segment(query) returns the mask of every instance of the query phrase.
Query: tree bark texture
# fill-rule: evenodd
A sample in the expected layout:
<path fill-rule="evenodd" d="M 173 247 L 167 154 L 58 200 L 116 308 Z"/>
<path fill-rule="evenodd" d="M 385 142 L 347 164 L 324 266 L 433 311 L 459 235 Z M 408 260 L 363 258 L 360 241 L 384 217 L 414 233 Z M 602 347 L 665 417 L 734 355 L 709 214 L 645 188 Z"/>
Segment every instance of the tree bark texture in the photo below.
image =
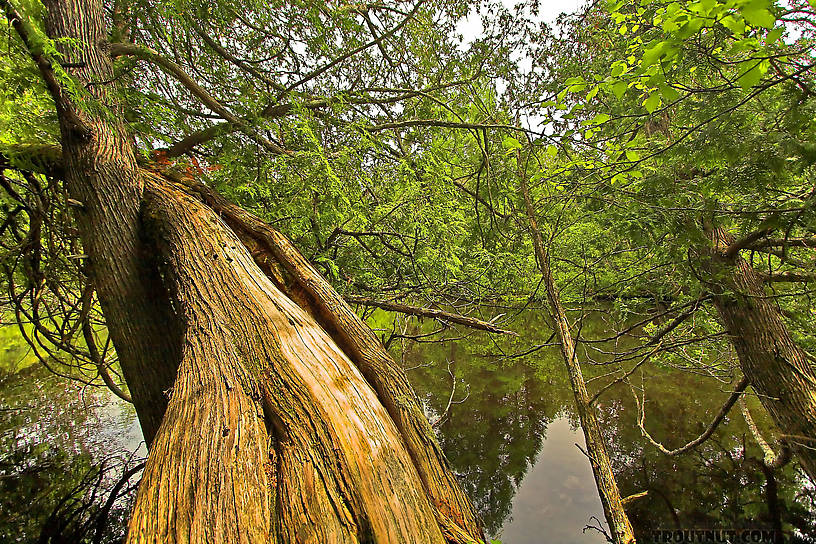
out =
<path fill-rule="evenodd" d="M 761 275 L 744 259 L 738 256 L 732 258 L 726 257 L 726 250 L 735 239 L 722 228 L 713 228 L 708 231 L 713 245 L 702 257 L 703 268 L 708 274 L 707 282 L 714 295 L 714 304 L 727 330 L 739 360 L 742 372 L 758 395 L 759 399 L 782 433 L 782 438 L 789 446 L 810 478 L 816 482 L 816 375 L 806 353 L 792 338 L 786 327 L 777 304 L 766 292 Z"/>
<path fill-rule="evenodd" d="M 245 247 L 216 213 L 191 197 L 151 182 L 145 206 L 146 219 L 165 263 L 163 267 L 177 311 L 185 325 L 181 364 L 165 419 L 154 443 L 129 529 L 130 542 L 262 542 L 279 540 L 285 542 L 444 542 L 416 469 L 397 429 L 371 387 L 333 339 L 260 270 Z M 204 440 L 188 429 L 207 429 Z"/>
<path fill-rule="evenodd" d="M 114 80 L 111 61 L 105 50 L 106 29 L 101 0 L 47 0 L 47 28 L 51 38 L 69 38 L 82 47 L 64 51 L 79 87 L 92 93 L 78 101 L 57 89 L 53 93 L 60 119 L 66 181 L 72 198 L 83 203 L 77 217 L 103 310 L 151 452 L 129 526 L 128 542 L 347 542 L 416 543 L 467 542 L 484 539 L 477 517 L 446 461 L 407 378 L 367 326 L 284 236 L 202 185 L 187 179 L 184 185 L 137 166 L 133 146 L 108 83 Z"/>
<path fill-rule="evenodd" d="M 401 433 L 428 495 L 431 499 L 440 525 L 448 540 L 455 541 L 484 540 L 480 524 L 469 500 L 456 480 L 404 372 L 388 353 L 376 335 L 351 308 L 346 302 L 302 255 L 286 237 L 256 217 L 225 199 L 209 188 L 188 178 L 176 178 L 181 183 L 222 217 L 250 250 L 256 263 L 264 271 L 323 327 L 355 364 L 375 391 Z"/>
<path fill-rule="evenodd" d="M 178 357 L 179 327 L 152 259 L 152 252 L 141 237 L 139 211 L 143 184 L 130 139 L 126 133 L 121 111 L 107 85 L 82 85 L 89 95 L 85 101 L 92 107 L 79 107 L 62 92 L 54 95 L 60 122 L 65 181 L 70 197 L 83 204 L 75 213 L 85 252 L 88 256 L 87 268 L 92 277 L 146 440 L 149 444 L 160 424 L 167 401 L 164 393 L 173 383 Z M 81 44 L 81 48 L 63 47 L 64 60 L 78 67 L 69 69 L 78 81 L 84 84 L 113 80 L 112 62 L 101 46 L 108 37 L 100 0 L 46 0 L 46 31 L 51 38 L 69 38 Z M 107 106 L 109 116 L 91 106 L 96 104 Z"/>

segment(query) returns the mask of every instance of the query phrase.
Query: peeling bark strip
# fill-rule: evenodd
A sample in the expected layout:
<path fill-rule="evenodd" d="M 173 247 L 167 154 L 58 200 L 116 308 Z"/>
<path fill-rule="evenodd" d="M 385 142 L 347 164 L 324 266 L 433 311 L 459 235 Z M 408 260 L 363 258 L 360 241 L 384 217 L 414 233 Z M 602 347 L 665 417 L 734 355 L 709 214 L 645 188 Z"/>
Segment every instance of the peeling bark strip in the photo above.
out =
<path fill-rule="evenodd" d="M 709 232 L 713 247 L 703 255 L 703 267 L 709 275 L 716 308 L 728 332 L 739 359 L 742 371 L 758 395 L 761 402 L 783 434 L 781 438 L 787 443 L 810 478 L 816 481 L 816 375 L 804 351 L 791 337 L 772 298 L 768 297 L 763 286 L 763 277 L 748 262 L 737 255 L 727 256 L 725 252 L 735 239 L 722 228 L 712 228 Z"/>

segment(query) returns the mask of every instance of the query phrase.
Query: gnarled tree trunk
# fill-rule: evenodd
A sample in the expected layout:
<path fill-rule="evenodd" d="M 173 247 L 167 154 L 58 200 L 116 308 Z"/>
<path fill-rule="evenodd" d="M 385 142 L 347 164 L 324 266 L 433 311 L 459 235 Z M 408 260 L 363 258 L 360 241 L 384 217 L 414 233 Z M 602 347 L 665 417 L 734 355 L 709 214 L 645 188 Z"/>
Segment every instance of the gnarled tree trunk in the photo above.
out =
<path fill-rule="evenodd" d="M 416 470 L 400 434 L 372 388 L 332 338 L 262 272 L 238 238 L 212 210 L 178 191 L 150 183 L 145 211 L 150 231 L 159 246 L 176 308 L 185 325 L 181 363 L 165 419 L 154 442 L 130 526 L 129 541 L 259 542 L 278 538 L 284 542 L 443 542 L 443 537 Z"/>
<path fill-rule="evenodd" d="M 451 472 L 408 381 L 372 332 L 282 235 L 202 186 L 186 180 L 185 185 L 139 167 L 113 94 L 107 87 L 115 80 L 104 44 L 107 36 L 101 0 L 47 0 L 48 34 L 82 45 L 63 52 L 79 84 L 91 93 L 82 108 L 64 93 L 46 61 L 39 66 L 56 102 L 61 128 L 66 181 L 73 198 L 83 203 L 77 215 L 100 301 L 151 452 L 129 526 L 128 542 L 406 542 L 467 542 L 484 538 L 471 506 Z"/>

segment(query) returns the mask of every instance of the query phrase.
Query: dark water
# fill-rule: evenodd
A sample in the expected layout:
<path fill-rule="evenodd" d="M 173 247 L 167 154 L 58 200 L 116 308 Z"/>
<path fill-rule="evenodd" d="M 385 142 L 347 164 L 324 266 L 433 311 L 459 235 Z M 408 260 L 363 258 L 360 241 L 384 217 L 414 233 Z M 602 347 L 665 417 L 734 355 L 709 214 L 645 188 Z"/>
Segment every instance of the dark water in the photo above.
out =
<path fill-rule="evenodd" d="M 37 542 L 43 532 L 70 534 L 86 525 L 90 526 L 92 518 L 106 498 L 105 490 L 111 486 L 125 469 L 136 464 L 145 451 L 135 413 L 130 406 L 114 397 L 104 389 L 89 388 L 56 376 L 39 364 L 8 374 L 8 366 L 0 378 L 0 542 Z M 108 517 L 110 522 L 103 543 L 121 535 L 128 502 L 126 497 L 114 504 Z"/>
<path fill-rule="evenodd" d="M 573 399 L 559 353 L 548 347 L 523 357 L 511 357 L 547 340 L 550 332 L 532 311 L 507 325 L 521 336 L 500 338 L 478 333 L 450 343 L 406 343 L 394 342 L 391 351 L 404 364 L 432 422 L 438 419 L 449 403 L 453 375 L 457 381 L 452 403 L 437 427 L 440 440 L 450 462 L 476 506 L 491 537 L 508 544 L 605 542 L 604 536 L 591 526 L 604 528 L 603 514 L 573 407 Z M 104 460 L 115 474 L 145 452 L 133 409 L 101 389 L 84 389 L 35 366 L 0 378 L 0 542 L 35 542 L 41 526 L 58 503 L 95 466 Z M 636 424 L 636 411 L 630 388 L 620 385 L 600 402 L 600 417 L 623 495 L 649 490 L 649 496 L 634 503 L 629 514 L 644 542 L 650 542 L 653 529 L 702 528 L 742 529 L 772 526 L 766 495 L 767 481 L 756 461 L 760 456 L 739 409 L 734 408 L 726 424 L 701 448 L 680 458 L 668 458 L 644 441 Z M 702 432 L 727 396 L 727 385 L 695 374 L 652 365 L 633 378 L 646 386 L 648 402 L 647 428 L 670 448 L 680 446 Z M 814 513 L 808 510 L 808 495 L 792 464 L 775 474 L 780 515 L 787 530 L 799 526 L 799 534 L 814 530 Z M 766 438 L 772 438 L 768 423 L 755 398 L 748 404 Z M 600 318 L 585 325 L 587 334 L 600 334 L 605 326 Z M 408 326 L 408 334 L 429 330 L 430 323 Z M 371 323 L 384 327 L 386 315 L 376 314 Z"/>

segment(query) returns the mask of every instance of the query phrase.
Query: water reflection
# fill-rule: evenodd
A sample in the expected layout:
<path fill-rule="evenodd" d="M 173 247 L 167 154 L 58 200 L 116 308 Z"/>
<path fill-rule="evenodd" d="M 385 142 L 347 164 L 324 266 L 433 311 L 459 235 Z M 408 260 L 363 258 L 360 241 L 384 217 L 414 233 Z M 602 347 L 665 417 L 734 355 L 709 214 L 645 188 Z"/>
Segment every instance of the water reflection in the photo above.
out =
<path fill-rule="evenodd" d="M 548 329 L 534 313 L 519 318 L 511 327 L 522 334 L 522 338 L 491 338 L 476 334 L 454 345 L 414 344 L 403 354 L 410 378 L 432 417 L 444 413 L 451 393 L 450 371 L 457 376 L 457 401 L 469 387 L 469 394 L 462 404 L 453 403 L 438 429 L 441 445 L 484 520 L 487 531 L 508 544 L 604 542 L 603 534 L 583 528 L 604 518 L 589 463 L 575 444 L 583 445 L 571 392 L 559 354 L 553 349 L 542 349 L 525 358 L 508 358 L 501 355 L 526 351 L 531 344 L 545 343 Z M 760 452 L 737 408 L 710 440 L 695 451 L 680 457 L 667 457 L 644 441 L 636 424 L 636 406 L 629 387 L 620 386 L 602 399 L 599 416 L 623 496 L 649 490 L 649 496 L 632 503 L 628 510 L 639 539 L 650 542 L 653 529 L 696 528 L 773 528 L 776 517 L 786 530 L 799 530 L 789 541 L 816 535 L 812 490 L 805 489 L 793 463 L 776 473 L 778 509 L 768 502 L 766 477 L 759 467 Z M 673 449 L 700 435 L 728 396 L 727 386 L 705 377 L 651 365 L 646 367 L 642 376 L 648 399 L 647 427 L 654 437 Z M 760 429 L 768 438 L 772 436 L 769 420 L 754 397 L 748 403 Z M 585 333 L 600 335 L 605 324 L 598 318 L 584 324 Z M 584 370 L 591 378 L 592 368 Z"/>
<path fill-rule="evenodd" d="M 55 376 L 40 365 L 34 365 L 17 372 L 0 377 L 0 499 L 0 542 L 45 542 L 56 533 L 62 533 L 56 541 L 72 542 L 79 538 L 80 524 L 88 521 L 105 497 L 98 497 L 97 504 L 75 515 L 74 510 L 81 507 L 97 483 L 104 487 L 107 481 L 118 477 L 120 469 L 140 455 L 141 434 L 133 409 L 102 389 L 84 388 L 77 383 Z M 110 541 L 121 535 L 127 504 L 116 504 L 108 516 L 112 523 L 102 542 Z"/>
<path fill-rule="evenodd" d="M 573 409 L 573 397 L 558 352 L 544 348 L 524 357 L 509 357 L 546 342 L 549 330 L 540 320 L 540 314 L 529 312 L 510 325 L 521 337 L 499 338 L 477 333 L 455 343 L 406 344 L 406 353 L 394 352 L 411 369 L 409 376 L 433 421 L 442 416 L 437 428 L 443 449 L 484 521 L 488 533 L 507 544 L 580 543 L 604 542 L 604 537 L 596 531 L 583 529 L 604 517 L 588 461 L 577 445 L 585 445 Z M 787 530 L 795 528 L 800 534 L 789 542 L 806 542 L 804 534 L 816 539 L 812 489 L 803 489 L 792 464 L 774 475 L 778 505 L 775 513 L 768 502 L 768 481 L 756 462 L 761 456 L 738 409 L 732 412 L 727 423 L 699 450 L 679 458 L 667 457 L 644 442 L 636 425 L 636 410 L 629 388 L 619 387 L 603 399 L 599 416 L 623 496 L 648 490 L 649 496 L 632 504 L 628 511 L 640 539 L 649 543 L 652 529 L 772 527 L 777 516 Z M 134 411 L 104 390 L 81 388 L 36 366 L 0 378 L 0 542 L 30 542 L 38 540 L 41 528 L 59 500 L 104 458 L 129 456 L 142 442 Z M 700 434 L 728 395 L 716 381 L 650 365 L 642 375 L 649 399 L 647 425 L 654 437 L 675 448 Z M 762 432 L 771 437 L 768 419 L 753 398 L 748 404 Z M 586 335 L 599 337 L 606 326 L 599 317 L 583 324 Z M 127 507 L 123 504 L 112 524 L 121 534 Z M 455 394 L 451 400 L 451 374 L 458 380 Z M 375 320 L 391 319 L 390 315 L 373 316 Z"/>
<path fill-rule="evenodd" d="M 576 445 L 584 446 L 583 434 L 564 416 L 549 423 L 546 430 L 546 439 L 526 476 L 520 483 L 513 498 L 511 511 L 500 530 L 495 536 L 508 543 L 542 542 L 577 543 L 598 543 L 607 541 L 601 534 L 586 526 L 598 524 L 592 517 L 603 519 L 603 510 L 594 483 L 592 471 L 586 458 Z M 546 527 L 546 533 L 541 532 Z"/>

